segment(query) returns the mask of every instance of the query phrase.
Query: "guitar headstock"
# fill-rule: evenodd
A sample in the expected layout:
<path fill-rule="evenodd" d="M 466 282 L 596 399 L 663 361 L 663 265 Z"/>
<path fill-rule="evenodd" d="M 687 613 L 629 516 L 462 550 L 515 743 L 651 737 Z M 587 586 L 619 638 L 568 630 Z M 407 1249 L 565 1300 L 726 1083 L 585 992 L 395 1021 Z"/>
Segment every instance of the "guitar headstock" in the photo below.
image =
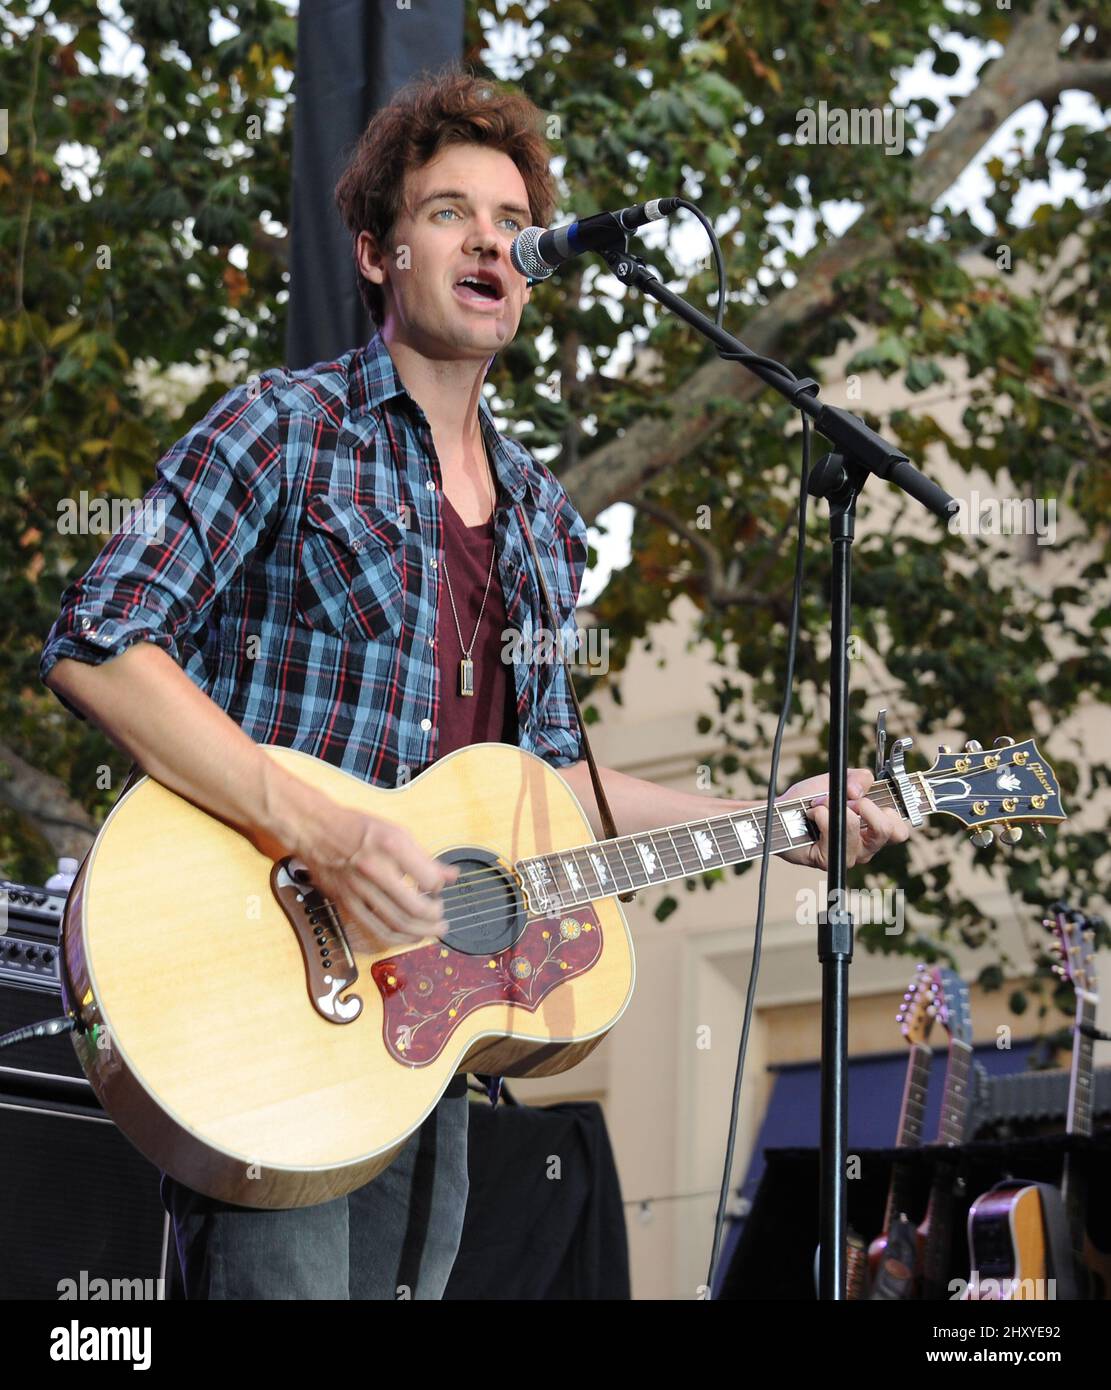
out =
<path fill-rule="evenodd" d="M 903 1037 L 911 1047 L 926 1044 L 937 1012 L 938 986 L 931 971 L 923 964 L 919 962 L 914 976 L 906 993 L 896 1019 Z"/>
<path fill-rule="evenodd" d="M 972 832 L 972 842 L 982 847 L 991 843 L 994 831 L 1004 843 L 1016 844 L 1022 837 L 1024 823 L 1044 834 L 1042 823 L 1066 820 L 1055 773 L 1031 739 L 1017 744 L 1009 738 L 999 738 L 993 748 L 985 751 L 977 741 L 971 739 L 960 754 L 942 746 L 932 767 L 921 775 L 928 786 L 933 810 L 956 817 Z"/>
<path fill-rule="evenodd" d="M 972 1046 L 972 1029 L 969 993 L 967 984 L 953 969 L 934 965 L 930 972 L 934 980 L 936 993 L 936 1016 L 952 1040 Z"/>
<path fill-rule="evenodd" d="M 1083 996 L 1093 1004 L 1099 1003 L 1098 983 L 1094 961 L 1094 947 L 1095 933 L 1084 914 L 1062 902 L 1052 905 L 1053 918 L 1043 919 L 1043 924 L 1054 933 L 1049 952 L 1056 958 L 1052 969 L 1060 978 L 1070 980 L 1079 996 Z"/>

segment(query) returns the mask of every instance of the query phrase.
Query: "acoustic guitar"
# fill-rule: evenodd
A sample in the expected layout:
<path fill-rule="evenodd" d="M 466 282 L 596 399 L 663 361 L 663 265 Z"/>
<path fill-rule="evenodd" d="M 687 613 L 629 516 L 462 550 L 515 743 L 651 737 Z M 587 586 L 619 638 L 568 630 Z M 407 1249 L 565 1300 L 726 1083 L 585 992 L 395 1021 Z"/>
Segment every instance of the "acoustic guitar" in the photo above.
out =
<path fill-rule="evenodd" d="M 274 862 L 240 832 L 147 776 L 138 780 L 114 805 L 81 868 L 67 900 L 63 936 L 64 986 L 78 1057 L 104 1109 L 141 1152 L 182 1183 L 218 1199 L 263 1209 L 312 1205 L 353 1191 L 382 1170 L 432 1110 L 457 1072 L 543 1077 L 571 1068 L 597 1047 L 628 1006 L 636 974 L 631 937 L 616 896 L 758 858 L 763 850 L 764 811 L 715 813 L 682 824 L 595 841 L 586 814 L 567 785 L 541 758 L 508 744 L 485 743 L 451 752 L 401 788 L 378 788 L 308 754 L 266 745 L 266 755 L 340 804 L 406 826 L 430 855 L 460 868 L 458 879 L 442 891 L 447 933 L 395 949 L 379 950 L 314 887 L 305 866 L 289 855 Z M 907 772 L 900 739 L 868 797 L 917 825 L 932 813 L 953 816 L 982 840 L 997 826 L 1013 839 L 1025 824 L 1064 820 L 1056 779 L 1032 741 L 939 756 L 928 772 Z M 779 854 L 814 838 L 809 798 L 775 804 L 770 849 Z"/>
<path fill-rule="evenodd" d="M 921 1122 L 925 1109 L 930 1068 L 930 1051 L 927 1044 L 936 1011 L 936 991 L 934 978 L 924 965 L 919 963 L 895 1019 L 910 1050 L 896 1131 L 895 1146 L 900 1149 L 917 1146 L 921 1139 Z M 846 1236 L 846 1299 L 852 1301 L 864 1300 L 870 1296 L 873 1274 L 887 1245 L 887 1237 L 903 1208 L 897 1165 L 893 1170 L 885 1211 L 883 1234 L 868 1247 L 859 1233 L 849 1226 Z M 821 1297 L 819 1244 L 814 1254 L 814 1281 L 816 1296 Z M 911 1241 L 910 1258 L 913 1267 L 914 1249 Z M 893 1246 L 892 1257 L 897 1262 L 898 1256 Z"/>
<path fill-rule="evenodd" d="M 1051 1298 L 1051 1265 L 1046 1202 L 1063 1209 L 1072 1256 L 1075 1296 L 1081 1299 L 1106 1299 L 1111 1289 L 1111 1258 L 1092 1243 L 1086 1228 L 1086 1181 L 1073 1154 L 1065 1155 L 1060 1193 L 1018 1181 L 999 1184 L 974 1202 L 967 1219 L 971 1274 L 966 1297 L 971 1300 L 1040 1301 Z M 1092 1047 L 1098 999 L 1093 946 L 1094 936 L 1083 914 L 1062 904 L 1043 924 L 1054 932 L 1053 954 L 1058 958 L 1053 971 L 1074 985 L 1076 1007 L 1066 1131 L 1069 1135 L 1092 1135 Z"/>
<path fill-rule="evenodd" d="M 938 999 L 938 1018 L 949 1035 L 947 1065 L 936 1144 L 955 1148 L 966 1140 L 971 1097 L 970 1080 L 973 1060 L 971 1016 L 968 986 L 954 971 L 945 967 L 933 967 Z M 953 1217 L 956 1195 L 964 1190 L 963 1181 L 953 1166 L 939 1160 L 931 1186 L 926 1215 L 918 1229 L 919 1266 L 918 1297 L 929 1302 L 948 1299 L 950 1258 L 953 1240 Z"/>
<path fill-rule="evenodd" d="M 1084 914 L 1062 903 L 1055 906 L 1054 918 L 1044 923 L 1054 931 L 1057 974 L 1073 983 L 1075 994 L 1075 1014 L 1066 1133 L 1090 1138 L 1092 1132 L 1093 1046 L 1100 991 L 1094 963 L 1094 932 Z M 1095 1245 L 1087 1231 L 1087 1179 L 1074 1154 L 1066 1154 L 1062 1177 L 1062 1197 L 1068 1222 L 1080 1298 L 1106 1301 L 1111 1295 L 1111 1257 Z"/>
<path fill-rule="evenodd" d="M 906 995 L 897 1020 L 910 1050 L 895 1140 L 896 1150 L 904 1151 L 921 1147 L 932 1057 L 928 1039 L 937 1009 L 937 983 L 932 971 L 919 963 L 916 978 Z M 909 1192 L 912 1176 L 907 1162 L 898 1160 L 893 1164 L 881 1233 L 872 1241 L 868 1249 L 869 1299 L 887 1301 L 911 1297 L 919 1258 L 917 1230 L 909 1215 Z"/>

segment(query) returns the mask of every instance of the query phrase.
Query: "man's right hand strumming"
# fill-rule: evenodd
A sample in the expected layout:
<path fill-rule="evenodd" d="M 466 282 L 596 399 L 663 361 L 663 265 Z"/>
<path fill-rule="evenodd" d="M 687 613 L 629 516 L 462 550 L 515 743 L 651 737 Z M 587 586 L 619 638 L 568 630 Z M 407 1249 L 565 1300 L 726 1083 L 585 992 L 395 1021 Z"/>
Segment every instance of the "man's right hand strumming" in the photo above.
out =
<path fill-rule="evenodd" d="M 457 877 L 459 869 L 442 864 L 428 855 L 405 827 L 322 798 L 318 808 L 297 838 L 295 852 L 309 869 L 313 882 L 336 907 L 343 926 L 356 925 L 374 950 L 385 950 L 443 934 L 446 924 L 439 892 Z"/>

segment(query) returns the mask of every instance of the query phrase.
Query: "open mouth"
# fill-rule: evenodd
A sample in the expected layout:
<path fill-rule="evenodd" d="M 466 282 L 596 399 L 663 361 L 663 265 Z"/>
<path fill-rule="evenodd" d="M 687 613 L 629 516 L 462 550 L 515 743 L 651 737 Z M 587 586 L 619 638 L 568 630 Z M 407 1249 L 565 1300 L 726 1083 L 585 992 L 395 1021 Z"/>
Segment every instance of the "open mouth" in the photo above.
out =
<path fill-rule="evenodd" d="M 495 286 L 476 277 L 465 277 L 454 285 L 454 293 L 465 302 L 487 306 L 495 306 L 504 303 L 504 297 L 499 294 Z"/>

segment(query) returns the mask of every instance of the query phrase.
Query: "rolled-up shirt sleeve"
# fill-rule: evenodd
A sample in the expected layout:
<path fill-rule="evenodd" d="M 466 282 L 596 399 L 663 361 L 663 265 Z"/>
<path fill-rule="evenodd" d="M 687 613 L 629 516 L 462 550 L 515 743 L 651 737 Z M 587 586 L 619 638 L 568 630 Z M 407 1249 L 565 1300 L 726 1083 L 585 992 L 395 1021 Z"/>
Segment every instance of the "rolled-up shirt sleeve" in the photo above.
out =
<path fill-rule="evenodd" d="M 274 384 L 265 376 L 259 385 L 232 387 L 156 464 L 157 479 L 123 525 L 109 539 L 86 572 L 62 591 L 59 614 L 45 641 L 38 671 L 43 682 L 62 657 L 99 665 L 139 641 L 150 641 L 182 663 L 181 637 L 201 623 L 217 597 L 249 559 L 279 517 L 283 493 L 279 423 Z M 60 702 L 80 719 L 85 716 L 55 690 Z"/>
<path fill-rule="evenodd" d="M 587 528 L 582 518 L 564 493 L 558 514 L 557 531 L 563 542 L 563 558 L 565 562 L 558 591 L 550 593 L 561 625 L 561 652 L 565 663 L 574 663 L 578 645 L 577 605 L 588 553 Z M 551 681 L 539 707 L 536 734 L 536 750 L 552 767 L 564 767 L 581 759 L 581 730 L 568 686 L 568 673 L 552 650 L 550 659 L 556 664 Z M 548 626 L 546 614 L 543 625 Z"/>

